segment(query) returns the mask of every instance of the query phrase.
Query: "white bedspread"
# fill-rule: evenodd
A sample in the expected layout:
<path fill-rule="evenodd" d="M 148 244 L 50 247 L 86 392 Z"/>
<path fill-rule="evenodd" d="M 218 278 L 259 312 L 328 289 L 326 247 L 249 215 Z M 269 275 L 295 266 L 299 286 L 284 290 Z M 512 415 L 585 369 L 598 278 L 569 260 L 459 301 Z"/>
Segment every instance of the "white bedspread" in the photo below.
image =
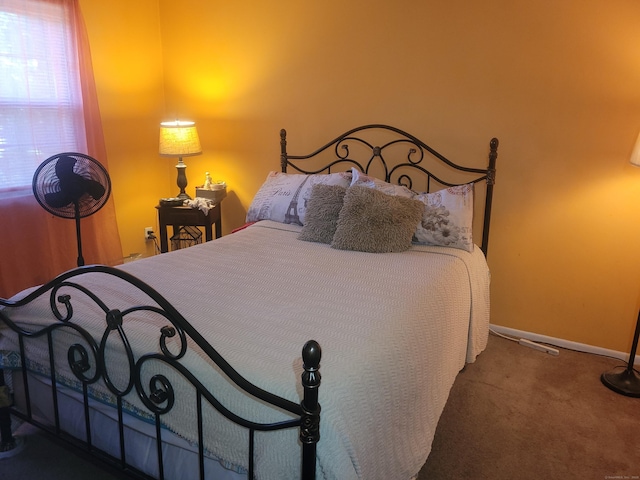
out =
<path fill-rule="evenodd" d="M 301 398 L 301 347 L 308 339 L 316 339 L 322 347 L 320 402 L 322 407 L 318 465 L 318 479 L 408 479 L 416 475 L 427 458 L 438 421 L 457 373 L 486 347 L 489 321 L 489 272 L 479 247 L 473 253 L 449 248 L 416 246 L 403 253 L 376 254 L 335 250 L 326 245 L 296 240 L 299 227 L 264 221 L 219 240 L 123 265 L 123 269 L 141 278 L 167 298 L 240 374 L 260 387 L 298 403 Z M 257 435 L 256 455 L 259 479 L 298 478 L 297 433 L 294 429 L 265 442 Z M 206 435 L 206 448 L 231 465 L 246 467 L 246 452 L 229 444 L 229 439 L 245 439 L 247 434 L 233 430 L 227 423 Z M 244 401 L 234 389 L 215 386 L 216 393 L 235 412 L 270 420 L 286 418 L 284 414 Z M 101 286 L 99 295 L 110 308 L 123 308 L 129 302 L 137 303 L 140 297 L 132 291 L 121 292 L 112 280 L 93 274 L 84 283 Z M 196 440 L 194 403 L 177 400 L 177 410 L 166 418 L 167 426 L 189 440 Z M 157 351 L 157 330 L 144 315 L 127 323 L 130 337 Z M 217 385 L 216 375 L 197 353 L 190 354 L 186 361 L 195 372 L 201 372 L 207 385 Z M 33 323 L 30 317 L 48 311 L 48 301 L 11 314 L 13 319 Z M 132 393 L 131 403 L 141 405 Z M 178 393 L 188 395 L 188 387 Z"/>

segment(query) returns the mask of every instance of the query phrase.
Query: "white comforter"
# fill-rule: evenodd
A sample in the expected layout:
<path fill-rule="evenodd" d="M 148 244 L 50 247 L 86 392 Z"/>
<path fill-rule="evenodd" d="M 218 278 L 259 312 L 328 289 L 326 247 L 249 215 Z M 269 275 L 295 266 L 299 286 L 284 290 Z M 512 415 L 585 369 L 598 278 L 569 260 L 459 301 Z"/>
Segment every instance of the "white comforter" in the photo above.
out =
<path fill-rule="evenodd" d="M 299 227 L 264 221 L 234 234 L 191 248 L 126 264 L 121 268 L 141 278 L 167 298 L 240 374 L 260 387 L 298 403 L 300 399 L 301 347 L 308 339 L 317 339 L 323 350 L 319 399 L 322 409 L 317 473 L 319 479 L 408 479 L 416 475 L 428 456 L 438 420 L 458 371 L 486 347 L 489 319 L 489 272 L 479 247 L 473 253 L 441 247 L 413 247 L 405 253 L 375 254 L 335 250 L 326 245 L 296 240 Z M 276 440 L 257 441 L 256 450 L 259 479 L 298 478 L 297 431 L 278 433 Z M 287 418 L 283 414 L 243 400 L 235 389 L 219 387 L 213 371 L 197 353 L 188 355 L 187 362 L 234 412 L 270 420 Z M 229 442 L 247 438 L 225 422 L 205 435 L 207 449 L 231 466 L 246 467 L 245 443 L 240 450 Z M 195 442 L 195 405 L 182 399 L 166 421 L 170 429 Z M 123 292 L 111 279 L 87 278 L 87 282 L 101 287 L 100 296 L 112 309 L 140 301 L 138 294 L 130 290 Z M 149 326 L 151 320 L 142 315 L 138 320 L 128 320 L 128 336 L 157 351 L 157 328 Z M 48 311 L 44 303 L 11 315 L 19 321 L 34 323 L 30 317 Z M 114 370 L 113 377 L 122 383 L 127 379 Z M 129 397 L 132 405 L 141 405 L 133 393 Z M 178 388 L 179 395 L 189 395 L 189 388 Z"/>

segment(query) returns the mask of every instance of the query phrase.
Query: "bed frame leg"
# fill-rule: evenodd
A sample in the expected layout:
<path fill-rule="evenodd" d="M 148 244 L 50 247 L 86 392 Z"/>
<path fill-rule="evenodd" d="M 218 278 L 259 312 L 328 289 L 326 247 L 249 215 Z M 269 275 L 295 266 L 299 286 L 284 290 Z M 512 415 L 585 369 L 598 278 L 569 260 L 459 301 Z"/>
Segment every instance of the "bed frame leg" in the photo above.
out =
<path fill-rule="evenodd" d="M 305 345 L 302 351 L 303 365 L 304 371 L 302 375 L 302 384 L 304 391 L 304 397 L 301 403 L 303 414 L 300 429 L 300 439 L 303 445 L 302 466 L 302 480 L 315 480 L 316 464 L 316 448 L 317 444 L 320 439 L 320 406 L 318 402 L 318 388 L 321 381 L 321 377 L 319 371 L 321 355 L 321 349 L 319 344 L 315 340 L 310 340 Z"/>
<path fill-rule="evenodd" d="M 9 388 L 5 383 L 4 375 L 4 371 L 0 368 L 0 453 L 7 452 L 16 448 L 17 444 L 15 439 L 12 435 L 11 428 L 11 421 L 10 414 L 11 398 Z"/>

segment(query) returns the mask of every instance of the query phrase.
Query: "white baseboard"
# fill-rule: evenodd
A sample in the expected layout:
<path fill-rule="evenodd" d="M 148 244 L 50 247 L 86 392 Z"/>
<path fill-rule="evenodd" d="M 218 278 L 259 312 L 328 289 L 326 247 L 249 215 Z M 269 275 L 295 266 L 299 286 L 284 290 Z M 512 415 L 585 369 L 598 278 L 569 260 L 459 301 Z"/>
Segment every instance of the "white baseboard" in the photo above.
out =
<path fill-rule="evenodd" d="M 559 347 L 582 352 L 598 355 L 616 358 L 628 363 L 629 357 L 629 353 L 621 352 L 603 348 L 557 338 L 533 333 L 491 324 L 490 328 L 498 333 L 518 339 L 523 338 L 536 342 L 547 344 Z M 640 365 L 640 355 L 637 354 L 634 363 Z"/>

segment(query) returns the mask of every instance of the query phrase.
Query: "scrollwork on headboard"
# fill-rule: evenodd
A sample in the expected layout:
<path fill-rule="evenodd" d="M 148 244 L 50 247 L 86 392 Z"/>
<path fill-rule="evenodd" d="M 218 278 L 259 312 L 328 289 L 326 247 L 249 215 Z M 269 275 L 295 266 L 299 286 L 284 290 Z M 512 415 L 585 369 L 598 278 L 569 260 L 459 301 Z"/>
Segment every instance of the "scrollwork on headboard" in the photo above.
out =
<path fill-rule="evenodd" d="M 428 192 L 447 187 L 469 183 L 486 183 L 482 248 L 486 255 L 488 244 L 488 237 L 498 144 L 498 138 L 491 139 L 488 167 L 484 168 L 462 166 L 450 160 L 416 137 L 398 128 L 380 124 L 372 124 L 358 127 L 345 132 L 311 153 L 304 155 L 290 155 L 287 150 L 287 133 L 285 129 L 280 131 L 281 159 L 281 170 L 286 173 L 289 168 L 299 173 L 308 174 L 330 173 L 347 170 L 353 167 L 366 174 L 372 175 L 387 182 L 403 185 L 410 189 Z M 323 163 L 318 167 L 310 160 L 320 158 L 320 154 L 329 154 L 333 149 L 333 155 L 323 156 Z M 374 137 L 381 143 L 374 143 L 370 139 Z M 416 183 L 416 175 L 420 175 L 421 181 Z M 303 166 L 306 160 L 310 161 L 307 165 Z"/>

